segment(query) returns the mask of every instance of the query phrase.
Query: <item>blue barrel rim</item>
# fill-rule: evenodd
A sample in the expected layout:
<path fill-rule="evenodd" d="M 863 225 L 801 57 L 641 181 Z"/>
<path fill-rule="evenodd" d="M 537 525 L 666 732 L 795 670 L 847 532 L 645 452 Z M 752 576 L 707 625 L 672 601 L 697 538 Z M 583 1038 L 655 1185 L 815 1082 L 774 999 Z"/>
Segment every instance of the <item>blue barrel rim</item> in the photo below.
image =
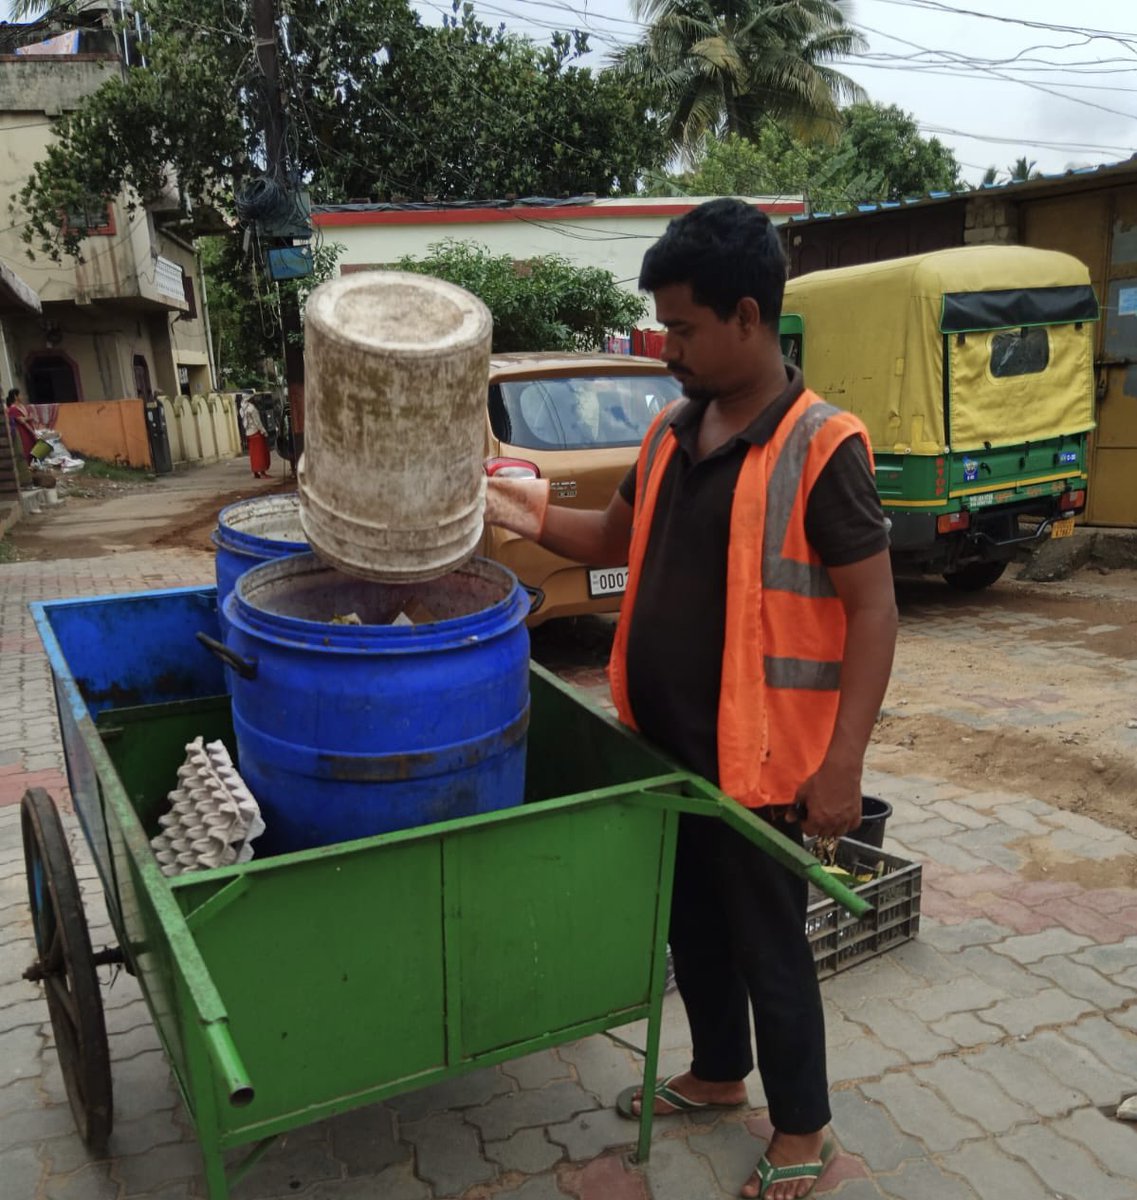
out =
<path fill-rule="evenodd" d="M 221 607 L 226 622 L 255 639 L 268 638 L 273 644 L 303 650 L 318 646 L 322 653 L 365 656 L 378 655 L 434 654 L 439 650 L 484 643 L 509 634 L 515 621 L 527 617 L 531 601 L 514 573 L 500 563 L 475 555 L 448 574 L 458 573 L 475 564 L 482 571 L 498 574 L 509 587 L 502 599 L 473 613 L 419 625 L 338 625 L 264 611 L 247 600 L 243 592 L 276 575 L 296 575 L 317 569 L 346 574 L 323 561 L 314 551 L 271 559 L 242 573 Z M 361 584 L 385 585 L 360 579 Z M 413 583 L 394 586 L 413 587 Z"/>
<path fill-rule="evenodd" d="M 296 541 L 284 538 L 268 538 L 249 532 L 229 523 L 235 514 L 255 511 L 257 507 L 263 508 L 273 503 L 295 501 L 298 529 L 302 528 L 300 522 L 300 493 L 285 493 L 280 495 L 251 497 L 228 505 L 221 509 L 218 515 L 218 523 L 211 535 L 212 544 L 219 550 L 224 549 L 236 554 L 262 558 L 274 558 L 287 554 L 307 551 L 311 547 L 306 538 Z"/>

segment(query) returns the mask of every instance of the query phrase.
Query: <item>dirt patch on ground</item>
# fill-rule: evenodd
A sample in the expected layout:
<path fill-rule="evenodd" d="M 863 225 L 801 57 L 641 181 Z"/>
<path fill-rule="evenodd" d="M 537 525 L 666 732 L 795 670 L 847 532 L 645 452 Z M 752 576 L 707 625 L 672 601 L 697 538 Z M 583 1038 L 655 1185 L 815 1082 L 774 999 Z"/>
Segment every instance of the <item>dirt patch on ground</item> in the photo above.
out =
<path fill-rule="evenodd" d="M 943 717 L 928 715 L 901 717 L 887 715 L 877 724 L 874 742 L 909 749 L 928 765 L 927 772 L 973 789 L 1027 794 L 1069 811 L 1081 813 L 1107 825 L 1137 836 L 1137 762 L 1075 735 L 998 729 L 974 729 Z"/>
<path fill-rule="evenodd" d="M 183 548 L 207 552 L 213 552 L 214 548 L 211 538 L 218 525 L 218 515 L 223 507 L 249 497 L 249 492 L 239 491 L 220 496 L 201 500 L 181 514 L 176 524 L 156 534 L 152 531 L 147 544 L 157 549 L 174 549 Z M 262 496 L 295 491 L 295 483 L 290 480 L 270 489 L 259 488 L 255 495 Z"/>

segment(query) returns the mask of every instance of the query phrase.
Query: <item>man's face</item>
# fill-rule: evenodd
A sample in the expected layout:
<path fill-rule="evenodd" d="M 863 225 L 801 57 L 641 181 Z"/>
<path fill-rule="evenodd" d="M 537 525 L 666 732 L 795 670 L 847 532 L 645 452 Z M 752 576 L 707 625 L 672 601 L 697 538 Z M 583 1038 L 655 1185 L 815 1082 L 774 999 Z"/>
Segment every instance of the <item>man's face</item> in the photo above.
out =
<path fill-rule="evenodd" d="M 680 382 L 685 395 L 696 402 L 709 402 L 725 392 L 733 390 L 746 372 L 748 342 L 737 313 L 723 320 L 711 308 L 694 302 L 689 283 L 665 285 L 654 292 L 656 317 L 666 330 L 664 357 L 667 366 Z"/>

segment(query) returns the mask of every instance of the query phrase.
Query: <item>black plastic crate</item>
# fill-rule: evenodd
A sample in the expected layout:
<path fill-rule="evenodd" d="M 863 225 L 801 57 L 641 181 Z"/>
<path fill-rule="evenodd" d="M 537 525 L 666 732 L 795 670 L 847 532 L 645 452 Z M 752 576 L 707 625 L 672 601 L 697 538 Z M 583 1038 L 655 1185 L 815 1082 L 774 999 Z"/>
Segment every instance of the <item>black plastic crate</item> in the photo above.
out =
<path fill-rule="evenodd" d="M 858 920 L 836 903 L 811 887 L 806 928 L 819 978 L 825 978 L 882 953 L 890 947 L 915 937 L 919 928 L 921 885 L 921 866 L 843 837 L 838 843 L 835 864 L 855 875 L 871 874 L 875 877 L 865 883 L 850 885 L 857 894 L 873 904 L 873 911 Z"/>

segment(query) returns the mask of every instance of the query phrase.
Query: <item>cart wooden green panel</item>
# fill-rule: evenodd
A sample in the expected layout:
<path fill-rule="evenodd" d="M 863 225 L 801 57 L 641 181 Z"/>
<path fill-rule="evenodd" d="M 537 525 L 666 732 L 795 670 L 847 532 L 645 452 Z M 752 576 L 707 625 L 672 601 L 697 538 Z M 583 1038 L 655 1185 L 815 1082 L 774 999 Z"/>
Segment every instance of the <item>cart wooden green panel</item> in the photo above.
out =
<path fill-rule="evenodd" d="M 209 1200 L 221 1200 L 279 1133 L 388 1096 L 639 1019 L 649 1021 L 643 1078 L 655 1078 L 676 825 L 680 812 L 722 817 L 834 894 L 835 886 L 814 860 L 698 778 L 680 770 L 539 667 L 533 666 L 526 804 L 509 810 L 167 880 L 148 846 L 188 741 L 200 734 L 235 747 L 223 670 L 194 640 L 196 631 L 217 632 L 213 589 L 176 590 L 32 605 L 51 662 L 74 805 L 101 877 L 119 948 L 93 957 L 57 815 L 45 793 L 26 795 L 23 814 L 38 961 L 29 974 L 45 981 L 68 1091 L 81 1133 L 96 1147 L 111 1131 L 110 1077 L 95 964 L 120 958 L 138 979 L 200 1140 Z M 639 1127 L 638 1157 L 647 1158 L 651 1132 L 650 1105 Z M 236 1147 L 252 1147 L 227 1171 L 222 1155 Z M 868 906 L 837 885 L 838 896 L 854 910 Z"/>

